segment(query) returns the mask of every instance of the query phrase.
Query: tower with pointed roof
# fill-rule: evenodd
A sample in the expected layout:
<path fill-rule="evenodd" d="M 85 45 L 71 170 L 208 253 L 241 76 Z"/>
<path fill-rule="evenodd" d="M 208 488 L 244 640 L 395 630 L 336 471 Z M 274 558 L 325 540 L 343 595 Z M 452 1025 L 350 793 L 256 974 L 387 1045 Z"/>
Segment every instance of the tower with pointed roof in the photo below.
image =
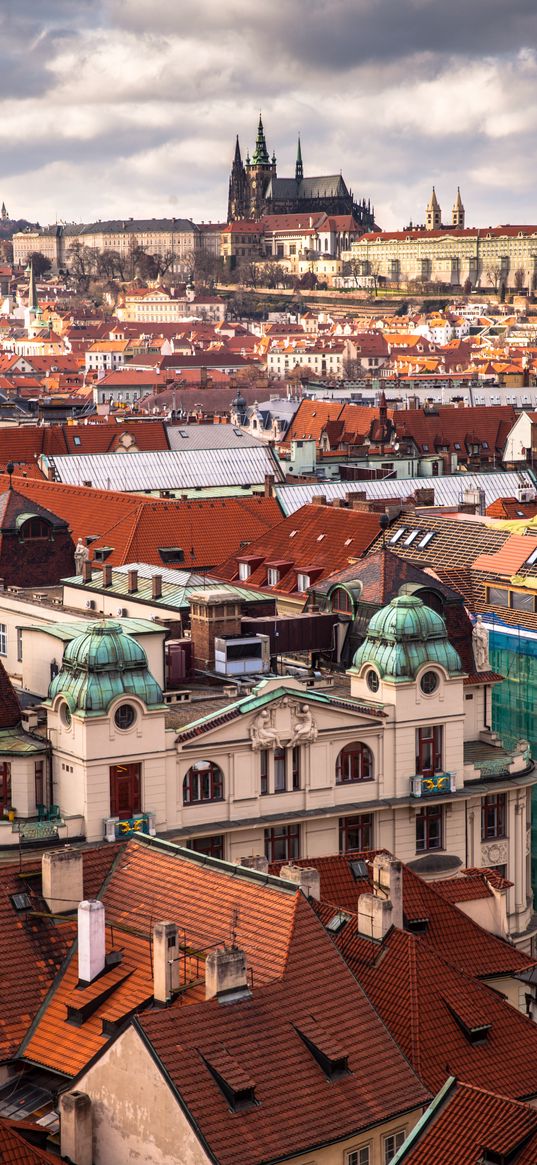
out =
<path fill-rule="evenodd" d="M 462 201 L 459 187 L 457 187 L 457 193 L 452 210 L 452 227 L 458 229 L 464 229 L 465 223 L 465 210 Z"/>
<path fill-rule="evenodd" d="M 0 216 L 3 221 L 5 221 L 9 220 L 9 215 L 4 201 L 2 204 L 0 212 Z"/>
<path fill-rule="evenodd" d="M 271 176 L 276 176 L 276 157 L 274 153 L 271 160 L 269 156 L 261 114 L 260 113 L 258 125 L 255 148 L 251 160 L 246 166 L 246 170 L 250 193 L 250 217 L 254 219 L 260 218 L 264 211 L 265 192 Z"/>
<path fill-rule="evenodd" d="M 295 169 L 295 179 L 297 183 L 301 182 L 303 178 L 303 166 L 301 148 L 301 140 L 299 134 L 298 138 L 297 151 Z"/>
<path fill-rule="evenodd" d="M 430 199 L 426 209 L 426 229 L 431 231 L 441 229 L 442 223 L 441 209 L 436 196 L 435 187 L 433 186 Z"/>
<path fill-rule="evenodd" d="M 245 168 L 242 161 L 238 134 L 237 136 L 233 163 L 229 183 L 228 208 L 228 221 L 234 221 L 247 218 L 249 209 L 249 199 L 248 182 Z"/>

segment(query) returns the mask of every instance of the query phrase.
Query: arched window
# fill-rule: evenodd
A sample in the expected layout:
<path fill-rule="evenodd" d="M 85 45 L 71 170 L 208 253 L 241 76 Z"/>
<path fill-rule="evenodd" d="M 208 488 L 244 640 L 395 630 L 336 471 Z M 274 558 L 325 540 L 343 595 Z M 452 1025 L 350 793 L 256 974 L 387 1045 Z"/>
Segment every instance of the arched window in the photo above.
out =
<path fill-rule="evenodd" d="M 338 756 L 336 764 L 336 784 L 371 780 L 373 779 L 373 755 L 368 746 L 360 742 L 353 742 L 342 749 Z"/>
<path fill-rule="evenodd" d="M 183 782 L 183 801 L 184 805 L 223 799 L 223 773 L 219 766 L 209 760 L 201 760 L 194 763 L 188 771 Z"/>
<path fill-rule="evenodd" d="M 353 615 L 353 605 L 352 600 L 348 592 L 342 587 L 336 587 L 332 593 L 331 598 L 331 607 L 333 612 L 341 613 L 349 615 Z"/>
<path fill-rule="evenodd" d="M 51 533 L 51 525 L 45 520 L 40 517 L 34 516 L 22 524 L 20 531 L 20 538 L 26 540 L 46 540 L 50 539 Z"/>

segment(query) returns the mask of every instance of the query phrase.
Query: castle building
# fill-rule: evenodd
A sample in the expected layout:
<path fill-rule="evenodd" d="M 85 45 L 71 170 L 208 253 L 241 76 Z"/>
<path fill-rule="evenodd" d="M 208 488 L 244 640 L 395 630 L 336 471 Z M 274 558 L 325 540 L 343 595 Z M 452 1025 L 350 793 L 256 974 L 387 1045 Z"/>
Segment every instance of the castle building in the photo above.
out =
<path fill-rule="evenodd" d="M 298 142 L 294 177 L 278 177 L 276 155 L 269 156 L 262 119 L 260 115 L 255 146 L 251 159 L 248 152 L 243 164 L 238 136 L 236 142 L 229 184 L 228 213 L 228 222 L 247 219 L 257 220 L 268 215 L 281 215 L 324 212 L 330 215 L 351 215 L 364 230 L 370 231 L 375 229 L 374 210 L 369 200 L 356 201 L 341 174 L 304 177 L 303 163 L 300 136 Z"/>

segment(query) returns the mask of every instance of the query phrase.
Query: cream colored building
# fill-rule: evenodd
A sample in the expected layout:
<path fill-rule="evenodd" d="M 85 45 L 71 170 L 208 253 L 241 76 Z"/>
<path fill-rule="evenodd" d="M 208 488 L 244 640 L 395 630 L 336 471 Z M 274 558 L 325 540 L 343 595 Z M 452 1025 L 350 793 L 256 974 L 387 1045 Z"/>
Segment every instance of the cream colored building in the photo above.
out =
<path fill-rule="evenodd" d="M 146 652 L 115 624 L 98 624 L 68 642 L 59 673 L 50 685 L 46 729 L 52 745 L 55 798 L 64 814 L 82 816 L 88 841 L 115 836 L 125 823 L 144 818 L 144 826 L 198 850 L 233 861 L 262 853 L 272 862 L 360 849 L 385 848 L 426 876 L 449 876 L 468 866 L 494 866 L 514 884 L 508 892 L 507 911 L 511 933 L 526 944 L 532 915 L 529 844 L 533 769 L 526 741 L 508 754 L 486 726 L 491 680 L 488 667 L 467 686 L 458 656 L 449 643 L 443 619 L 416 598 L 404 595 L 376 614 L 350 671 L 350 689 L 306 688 L 294 677 L 274 677 L 260 683 L 250 695 L 239 699 L 221 693 L 216 700 L 165 707 L 161 688 L 149 670 Z M 94 681 L 91 662 L 98 647 L 101 661 Z M 190 598 L 203 613 L 204 596 Z"/>
<path fill-rule="evenodd" d="M 56 225 L 40 230 L 17 232 L 13 237 L 14 264 L 25 266 L 32 251 L 40 251 L 50 259 L 54 271 L 70 266 L 69 248 L 75 244 L 88 248 L 97 255 L 106 250 L 116 251 L 125 259 L 134 248 L 139 247 L 149 254 L 154 254 L 164 258 L 172 257 L 171 269 L 178 273 L 190 271 L 192 254 L 201 246 L 199 229 L 190 220 L 174 218 L 141 220 L 130 218 L 122 220 L 109 220 L 88 224 L 76 224 Z"/>

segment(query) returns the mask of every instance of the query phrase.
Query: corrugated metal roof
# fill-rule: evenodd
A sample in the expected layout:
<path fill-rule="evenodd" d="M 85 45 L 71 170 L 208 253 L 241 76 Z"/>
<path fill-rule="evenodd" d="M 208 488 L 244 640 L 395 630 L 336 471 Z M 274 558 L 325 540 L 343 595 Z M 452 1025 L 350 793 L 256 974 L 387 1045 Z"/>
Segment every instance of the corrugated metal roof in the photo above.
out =
<path fill-rule="evenodd" d="M 189 607 L 191 591 L 201 590 L 225 590 L 244 602 L 259 601 L 265 597 L 261 592 L 224 581 L 217 581 L 200 573 L 165 569 L 142 563 L 132 563 L 112 569 L 112 584 L 106 587 L 106 594 L 124 598 L 128 600 L 171 609 Z M 69 586 L 78 586 L 86 592 L 103 591 L 103 581 L 102 570 L 92 571 L 92 580 L 85 580 L 79 575 L 61 580 Z M 152 593 L 151 579 L 155 574 L 163 577 L 163 593 L 159 598 L 153 598 Z M 128 574 L 130 570 L 136 570 L 138 574 L 138 585 L 135 593 L 128 590 Z M 122 625 L 127 630 L 128 618 L 123 618 Z M 137 626 L 140 620 L 134 620 Z"/>
<path fill-rule="evenodd" d="M 183 451 L 194 450 L 201 451 L 219 449 L 233 449 L 256 448 L 262 447 L 264 443 L 258 438 L 228 424 L 208 424 L 202 425 L 193 424 L 189 425 L 166 425 L 170 448 L 175 451 Z"/>
<path fill-rule="evenodd" d="M 57 481 L 73 485 L 91 484 L 95 488 L 129 493 L 148 490 L 229 487 L 264 483 L 265 475 L 274 475 L 278 481 L 283 481 L 283 474 L 271 449 L 263 445 L 255 448 L 212 449 L 205 451 L 196 449 L 116 454 L 73 455 L 42 458 L 44 462 L 54 468 Z"/>
<path fill-rule="evenodd" d="M 436 505 L 455 506 L 462 502 L 464 491 L 468 489 L 480 489 L 484 491 L 487 506 L 501 497 L 517 496 L 517 491 L 520 487 L 535 488 L 535 483 L 529 471 L 479 474 L 468 473 L 435 477 L 334 482 L 321 481 L 302 485 L 276 485 L 275 494 L 286 517 L 310 502 L 314 495 L 323 495 L 330 501 L 335 498 L 344 498 L 350 492 L 365 492 L 367 499 L 392 498 L 406 498 L 417 489 L 434 488 Z"/>

